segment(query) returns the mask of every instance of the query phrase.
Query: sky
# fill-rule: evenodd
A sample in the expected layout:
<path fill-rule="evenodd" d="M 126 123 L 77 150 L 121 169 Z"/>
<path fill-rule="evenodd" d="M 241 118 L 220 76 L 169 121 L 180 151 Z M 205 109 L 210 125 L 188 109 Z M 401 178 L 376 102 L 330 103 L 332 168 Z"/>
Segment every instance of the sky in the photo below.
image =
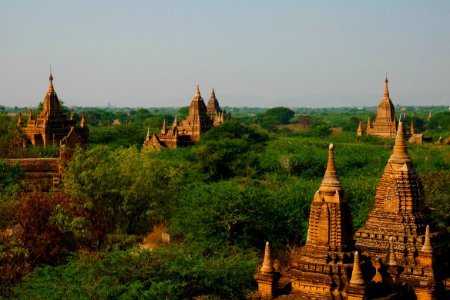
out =
<path fill-rule="evenodd" d="M 386 71 L 390 82 L 390 95 L 395 105 L 450 105 L 450 1 L 383 0 L 309 1 L 229 0 L 93 1 L 42 1 L 0 0 L 0 104 L 8 106 L 36 106 L 43 98 L 48 86 L 49 66 L 52 66 L 55 90 L 67 106 L 82 106 L 175 107 L 188 105 L 194 95 L 195 85 L 199 83 L 203 98 L 207 101 L 213 87 L 221 106 L 272 107 L 276 106 L 305 107 L 377 106 L 382 96 Z"/>

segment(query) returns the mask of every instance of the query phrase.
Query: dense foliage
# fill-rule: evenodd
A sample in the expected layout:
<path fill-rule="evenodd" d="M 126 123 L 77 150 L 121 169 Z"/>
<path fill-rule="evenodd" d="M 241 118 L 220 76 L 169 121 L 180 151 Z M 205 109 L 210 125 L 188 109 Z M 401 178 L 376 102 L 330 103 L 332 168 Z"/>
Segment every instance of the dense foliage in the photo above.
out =
<path fill-rule="evenodd" d="M 46 266 L 36 269 L 33 273 L 24 278 L 23 282 L 15 289 L 18 299 L 148 299 L 185 299 L 205 295 L 214 295 L 220 299 L 242 299 L 251 285 L 255 264 L 257 260 L 255 254 L 250 252 L 246 253 L 232 249 L 221 249 L 221 253 L 207 256 L 182 248 L 166 246 L 153 251 L 141 250 L 122 251 L 118 250 L 93 256 L 87 253 L 80 253 L 80 259 L 70 261 L 66 264 L 57 268 Z"/>
<path fill-rule="evenodd" d="M 136 148 L 120 148 L 113 151 L 106 146 L 97 146 L 85 151 L 80 148 L 68 166 L 64 181 L 65 193 L 71 197 L 71 207 L 60 217 L 66 229 L 74 232 L 85 240 L 91 248 L 96 248 L 100 249 L 108 234 L 116 232 L 127 234 L 143 233 L 154 224 L 166 221 L 174 204 L 177 191 L 174 187 L 183 179 L 183 168 L 179 164 L 153 159 L 144 153 L 140 153 Z"/>
<path fill-rule="evenodd" d="M 264 113 L 264 114 L 259 117 L 258 121 L 260 125 L 264 128 L 269 129 L 274 129 L 278 125 L 284 125 L 288 124 L 295 114 L 295 112 L 290 109 L 283 107 L 277 107 L 269 109 Z"/>

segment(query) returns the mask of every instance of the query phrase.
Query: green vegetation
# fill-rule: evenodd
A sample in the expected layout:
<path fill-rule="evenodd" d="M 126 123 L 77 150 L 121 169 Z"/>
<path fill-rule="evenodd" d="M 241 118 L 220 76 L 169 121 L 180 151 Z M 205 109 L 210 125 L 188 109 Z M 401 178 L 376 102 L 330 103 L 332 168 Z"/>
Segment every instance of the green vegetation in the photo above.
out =
<path fill-rule="evenodd" d="M 242 299 L 250 286 L 254 271 L 254 267 L 257 261 L 256 255 L 251 252 L 246 254 L 235 249 L 221 249 L 221 254 L 202 255 L 197 252 L 182 248 L 165 246 L 153 251 L 143 250 L 131 250 L 125 251 L 117 250 L 93 256 L 87 253 L 79 253 L 80 258 L 58 267 L 45 266 L 37 268 L 14 289 L 18 299 L 128 299 L 186 299 L 203 295 L 214 295 L 218 299 Z"/>
<path fill-rule="evenodd" d="M 283 107 L 277 107 L 269 109 L 265 112 L 265 113 L 258 118 L 258 123 L 259 123 L 261 127 L 272 130 L 276 128 L 277 125 L 284 125 L 289 124 L 290 120 L 294 117 L 295 113 L 295 112 L 290 109 Z"/>
<path fill-rule="evenodd" d="M 296 114 L 287 108 L 263 109 L 229 109 L 237 118 L 212 129 L 195 146 L 158 152 L 140 152 L 147 129 L 157 133 L 164 118 L 170 125 L 175 114 L 184 115 L 187 109 L 84 109 L 90 129 L 90 143 L 86 149 L 77 149 L 72 160 L 65 168 L 65 176 L 60 188 L 49 193 L 22 193 L 19 168 L 0 159 L 0 229 L 22 227 L 14 234 L 0 239 L 0 296 L 21 299 L 98 299 L 134 298 L 177 299 L 204 296 L 220 299 L 239 299 L 255 288 L 253 280 L 265 241 L 270 240 L 281 261 L 285 251 L 305 242 L 311 201 L 321 182 L 326 166 L 329 143 L 334 143 L 337 170 L 351 207 L 355 230 L 363 225 L 374 198 L 376 186 L 392 150 L 393 141 L 368 136 L 358 140 L 355 133 L 358 122 L 367 120 L 367 111 L 354 109 L 297 109 Z M 408 150 L 424 184 L 425 200 L 438 224 L 450 232 L 450 148 L 443 145 L 424 144 L 410 146 Z M 431 136 L 449 136 L 448 111 L 434 111 L 432 121 L 427 121 L 428 109 L 418 110 L 415 117 L 416 130 L 423 128 Z M 43 150 L 9 148 L 4 145 L 14 139 L 15 123 L 9 118 L 0 114 L 0 147 L 3 157 L 22 157 L 24 151 L 34 151 L 36 156 L 51 155 Z M 170 233 L 170 244 L 163 243 L 161 233 Z"/>

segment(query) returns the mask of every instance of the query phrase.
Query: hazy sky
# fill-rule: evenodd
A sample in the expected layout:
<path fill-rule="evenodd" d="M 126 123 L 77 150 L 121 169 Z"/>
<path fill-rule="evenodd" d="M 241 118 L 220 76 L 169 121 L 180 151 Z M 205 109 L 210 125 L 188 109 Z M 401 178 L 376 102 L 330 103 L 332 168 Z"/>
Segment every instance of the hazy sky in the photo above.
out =
<path fill-rule="evenodd" d="M 48 86 L 49 64 L 53 69 L 55 90 L 66 105 L 104 106 L 108 103 L 117 106 L 187 106 L 194 95 L 195 83 L 199 82 L 203 98 L 207 100 L 213 87 L 222 106 L 299 106 L 316 107 L 364 105 L 377 105 L 382 95 L 386 70 L 390 81 L 390 91 L 394 104 L 450 105 L 450 1 L 381 0 L 329 1 L 267 1 L 263 0 L 141 1 L 40 1 L 0 0 L 0 105 L 34 106 L 43 99 Z"/>

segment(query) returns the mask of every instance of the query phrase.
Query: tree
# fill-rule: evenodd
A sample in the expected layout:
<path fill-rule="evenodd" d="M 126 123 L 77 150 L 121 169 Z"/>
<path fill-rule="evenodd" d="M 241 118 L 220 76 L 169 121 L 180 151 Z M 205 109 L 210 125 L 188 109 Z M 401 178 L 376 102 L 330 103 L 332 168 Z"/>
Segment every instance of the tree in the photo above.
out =
<path fill-rule="evenodd" d="M 62 213 L 61 219 L 64 224 L 92 248 L 101 248 L 108 234 L 115 233 L 140 234 L 148 232 L 152 224 L 165 221 L 168 213 L 172 208 L 178 189 L 176 181 L 183 177 L 183 169 L 178 166 L 165 161 L 159 161 L 138 151 L 135 147 L 126 149 L 122 148 L 112 150 L 106 146 L 97 146 L 87 150 L 78 149 L 68 166 L 63 183 L 66 195 L 70 195 L 72 199 Z"/>
<path fill-rule="evenodd" d="M 38 268 L 31 274 L 25 278 L 14 288 L 15 296 L 25 299 L 122 299 L 188 299 L 195 298 L 222 299 L 244 299 L 253 284 L 253 277 L 258 260 L 254 252 L 248 251 L 238 251 L 228 248 L 221 249 L 224 254 L 206 255 L 175 245 L 152 250 L 113 251 L 109 253 L 100 253 L 94 256 L 86 256 L 82 259 L 70 261 L 67 265 L 55 267 L 45 266 Z"/>
<path fill-rule="evenodd" d="M 147 109 L 141 108 L 135 112 L 134 119 L 134 121 L 142 122 L 151 117 L 152 117 L 152 113 Z"/>
<path fill-rule="evenodd" d="M 264 113 L 265 118 L 271 119 L 277 122 L 277 124 L 284 124 L 282 125 L 288 124 L 290 120 L 294 117 L 295 113 L 295 112 L 290 109 L 283 107 L 276 107 L 268 110 Z"/>
<path fill-rule="evenodd" d="M 123 200 L 121 210 L 122 224 L 127 226 L 124 230 L 127 234 L 140 233 L 144 233 L 148 231 L 152 224 L 162 223 L 168 220 L 170 214 L 175 205 L 174 201 L 176 197 L 178 189 L 178 183 L 183 177 L 183 168 L 170 162 L 150 158 L 144 154 L 137 151 L 135 148 L 119 150 L 118 159 L 120 162 L 116 171 L 120 174 L 121 196 Z"/>
<path fill-rule="evenodd" d="M 0 158 L 0 191 L 2 192 L 0 196 L 0 202 L 1 202 L 10 198 L 17 192 L 21 190 L 21 183 L 20 181 L 22 174 L 20 167 L 16 164 L 11 164 L 4 160 Z"/>
<path fill-rule="evenodd" d="M 295 113 L 295 112 L 290 109 L 283 107 L 276 107 L 268 110 L 259 118 L 259 122 L 262 127 L 270 130 L 274 130 L 277 125 L 282 125 L 289 124 L 290 120 L 294 117 Z"/>
<path fill-rule="evenodd" d="M 42 192 L 22 193 L 10 203 L 10 209 L 6 210 L 2 206 L 2 213 L 9 213 L 8 218 L 10 221 L 8 230 L 3 232 L 0 245 L 0 294 L 9 298 L 9 290 L 20 278 L 28 273 L 36 266 L 42 264 L 50 264 L 55 265 L 64 262 L 68 250 L 73 250 L 70 235 L 65 234 L 57 224 L 54 218 L 60 204 L 61 206 L 67 198 L 59 194 L 50 195 Z"/>
<path fill-rule="evenodd" d="M 211 251 L 217 247 L 224 246 L 231 246 L 243 249 L 250 247 L 262 249 L 265 241 L 269 240 L 275 247 L 280 248 L 290 244 L 297 244 L 305 239 L 310 203 L 318 183 L 310 181 L 301 181 L 297 179 L 285 180 L 280 180 L 274 177 L 263 180 L 230 180 L 207 184 L 197 184 L 190 189 L 190 193 L 183 194 L 178 209 L 171 221 L 170 232 L 185 239 L 187 244 L 195 244 L 202 251 Z"/>
<path fill-rule="evenodd" d="M 223 123 L 222 125 L 214 127 L 202 136 L 201 141 L 202 142 L 214 140 L 216 141 L 227 138 L 234 139 L 244 139 L 252 143 L 260 143 L 264 142 L 268 140 L 268 135 L 260 130 L 253 126 L 245 125 L 236 120 L 230 120 Z"/>
<path fill-rule="evenodd" d="M 232 120 L 213 128 L 202 137 L 201 141 L 192 150 L 195 158 L 196 166 L 201 172 L 207 174 L 211 179 L 216 180 L 228 178 L 235 176 L 246 176 L 251 177 L 256 174 L 257 162 L 257 152 L 261 149 L 263 142 L 268 139 L 267 135 L 250 126 L 240 124 L 238 121 Z"/>
<path fill-rule="evenodd" d="M 0 156 L 3 157 L 14 157 L 14 156 L 18 149 L 17 146 L 21 146 L 22 138 L 21 134 L 17 127 L 15 119 L 9 116 L 4 114 L 0 114 Z"/>
<path fill-rule="evenodd" d="M 184 119 L 189 113 L 189 106 L 187 106 L 179 108 L 177 113 L 179 118 L 180 119 Z"/>

